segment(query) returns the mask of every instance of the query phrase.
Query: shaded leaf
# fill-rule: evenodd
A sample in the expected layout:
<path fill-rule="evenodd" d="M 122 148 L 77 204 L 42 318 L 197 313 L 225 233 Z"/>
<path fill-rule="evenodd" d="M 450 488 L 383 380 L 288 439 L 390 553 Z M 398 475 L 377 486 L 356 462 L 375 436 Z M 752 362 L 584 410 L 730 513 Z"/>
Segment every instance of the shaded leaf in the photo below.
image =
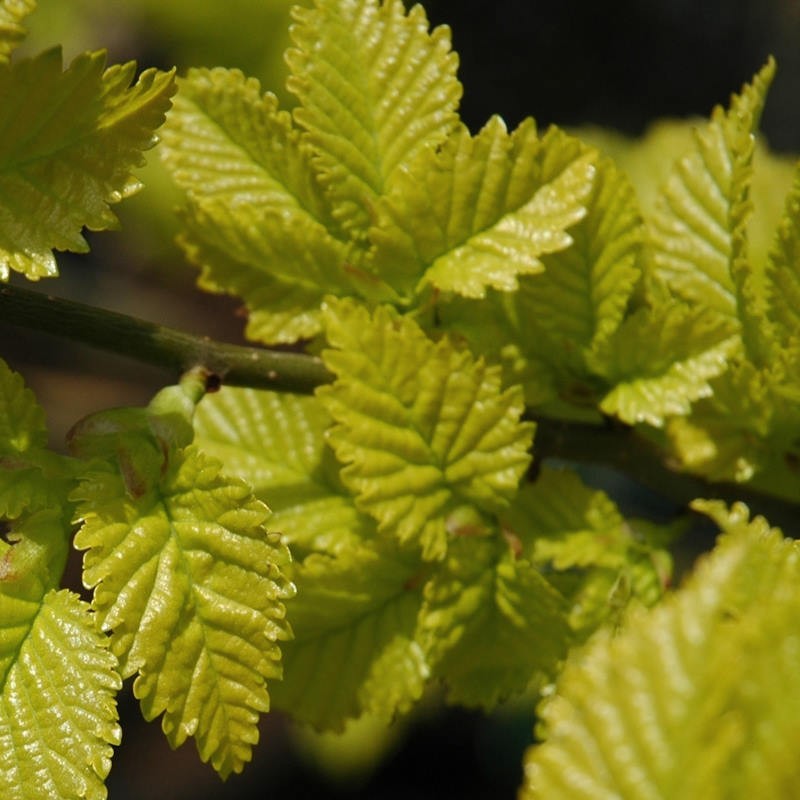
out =
<path fill-rule="evenodd" d="M 65 505 L 68 481 L 72 473 L 70 464 L 61 456 L 48 450 L 44 413 L 32 391 L 26 387 L 21 376 L 0 359 L 0 516 L 15 519 L 26 509 L 57 508 Z"/>
<path fill-rule="evenodd" d="M 314 553 L 294 568 L 293 579 L 298 587 L 298 595 L 291 608 L 291 620 L 295 637 L 284 648 L 285 677 L 272 691 L 276 706 L 290 712 L 293 717 L 322 729 L 341 729 L 345 720 L 367 711 L 389 718 L 395 713 L 408 711 L 420 696 L 429 671 L 413 635 L 422 596 L 413 579 L 420 568 L 416 559 L 402 556 L 386 545 L 366 544 L 342 550 L 336 557 Z"/>
<path fill-rule="evenodd" d="M 573 638 L 566 617 L 567 607 L 563 597 L 528 560 L 516 558 L 504 541 L 460 538 L 451 544 L 445 561 L 426 585 L 417 636 L 435 675 L 445 681 L 449 702 L 490 708 L 510 695 L 550 679 Z"/>
<path fill-rule="evenodd" d="M 567 619 L 578 637 L 583 638 L 608 621 L 614 621 L 632 598 L 651 606 L 661 598 L 671 572 L 670 556 L 639 535 L 623 517 L 616 505 L 604 492 L 585 485 L 577 474 L 570 470 L 556 469 L 543 465 L 535 482 L 524 486 L 510 508 L 501 515 L 502 529 L 517 549 L 519 555 L 538 567 L 565 599 Z"/>
<path fill-rule="evenodd" d="M 668 302 L 652 309 L 644 307 L 626 319 L 609 342 L 606 355 L 602 358 L 605 377 L 614 387 L 602 400 L 600 407 L 605 413 L 615 415 L 628 424 L 644 422 L 661 427 L 667 417 L 688 414 L 694 401 L 712 394 L 710 380 L 727 370 L 729 358 L 740 349 L 740 340 L 730 319 L 704 308 L 693 308 L 678 302 Z"/>
<path fill-rule="evenodd" d="M 795 179 L 791 190 L 787 196 L 783 215 L 779 223 L 775 240 L 770 256 L 770 263 L 767 275 L 769 317 L 772 322 L 777 325 L 782 343 L 789 337 L 800 337 L 800 164 L 795 171 Z"/>

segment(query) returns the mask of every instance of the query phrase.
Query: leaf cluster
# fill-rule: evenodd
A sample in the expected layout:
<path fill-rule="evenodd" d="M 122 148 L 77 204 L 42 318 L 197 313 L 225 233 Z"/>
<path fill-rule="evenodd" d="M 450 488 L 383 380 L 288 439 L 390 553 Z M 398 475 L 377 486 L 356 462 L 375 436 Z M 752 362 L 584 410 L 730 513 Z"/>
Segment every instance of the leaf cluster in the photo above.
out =
<path fill-rule="evenodd" d="M 146 719 L 158 719 L 172 747 L 194 736 L 199 753 L 223 778 L 242 769 L 258 739 L 258 716 L 274 706 L 317 728 L 337 730 L 364 713 L 387 721 L 411 709 L 436 685 L 450 702 L 487 708 L 525 690 L 542 696 L 540 744 L 526 756 L 526 797 L 784 796 L 799 782 L 787 744 L 795 737 L 797 699 L 782 690 L 796 668 L 796 547 L 742 506 L 697 501 L 725 533 L 684 587 L 662 599 L 670 579 L 669 526 L 625 518 L 610 496 L 585 484 L 566 464 L 538 463 L 537 420 L 634 429 L 677 469 L 796 500 L 800 385 L 800 173 L 797 169 L 770 250 L 750 246 L 757 125 L 775 67 L 772 61 L 699 127 L 646 204 L 618 162 L 574 135 L 527 120 L 511 133 L 497 116 L 473 135 L 457 117 L 461 87 L 447 27 L 430 30 L 423 9 L 394 0 L 321 0 L 294 10 L 287 90 L 297 99 L 291 112 L 237 69 L 193 69 L 184 77 L 125 65 L 106 68 L 103 53 L 81 55 L 64 71 L 58 50 L 22 62 L 10 59 L 32 3 L 0 0 L 0 75 L 6 124 L 0 127 L 0 279 L 16 271 L 33 280 L 55 274 L 54 249 L 85 250 L 81 230 L 113 227 L 112 205 L 140 188 L 131 173 L 160 134 L 163 163 L 185 195 L 179 242 L 205 290 L 236 295 L 246 304 L 247 335 L 263 345 L 287 345 L 319 355 L 333 379 L 310 397 L 223 386 L 200 364 L 143 407 L 101 411 L 72 428 L 68 457 L 48 450 L 42 411 L 18 375 L 0 361 L 0 681 L 0 784 L 6 797 L 28 797 L 44 785 L 52 797 L 104 797 L 112 745 L 120 742 L 114 695 L 129 677 Z M 70 542 L 84 554 L 82 578 L 92 604 L 60 588 Z"/>

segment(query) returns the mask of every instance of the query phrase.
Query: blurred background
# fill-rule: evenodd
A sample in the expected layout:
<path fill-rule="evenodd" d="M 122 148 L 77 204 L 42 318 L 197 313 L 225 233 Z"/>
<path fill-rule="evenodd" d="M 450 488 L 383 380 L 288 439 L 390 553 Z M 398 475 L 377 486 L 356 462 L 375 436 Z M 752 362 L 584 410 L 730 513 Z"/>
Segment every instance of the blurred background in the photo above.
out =
<path fill-rule="evenodd" d="M 424 2 L 432 24 L 450 24 L 464 88 L 461 116 L 474 131 L 493 113 L 500 114 L 512 128 L 525 116 L 535 116 L 539 125 L 600 126 L 633 136 L 643 135 L 658 118 L 706 116 L 714 105 L 726 101 L 773 53 L 779 65 L 762 124 L 769 147 L 781 153 L 800 153 L 800 0 L 619 0 L 612 4 L 564 0 L 560 3 L 462 0 Z M 522 750 L 532 741 L 533 715 L 530 701 L 520 700 L 489 716 L 460 709 L 444 709 L 434 693 L 413 716 L 386 730 L 367 719 L 351 727 L 344 737 L 321 736 L 296 728 L 277 713 L 263 719 L 261 742 L 247 771 L 223 784 L 197 758 L 192 743 L 171 754 L 156 724 L 144 723 L 128 690 L 120 698 L 125 740 L 117 752 L 109 784 L 110 800 L 147 797 L 168 799 L 243 798 L 270 795 L 298 798 L 513 798 L 520 782 Z M 23 50 L 30 55 L 61 42 L 67 62 L 82 50 L 108 48 L 110 63 L 135 59 L 141 67 L 229 66 L 257 77 L 288 106 L 282 53 L 287 45 L 290 1 L 276 0 L 39 0 L 39 8 L 28 20 L 30 35 Z M 172 209 L 180 203 L 152 152 L 142 176 L 147 188 L 118 208 L 121 231 L 87 235 L 93 251 L 87 256 L 59 255 L 60 278 L 36 288 L 219 339 L 242 341 L 236 300 L 205 295 L 193 288 L 194 275 L 175 246 Z M 25 376 L 47 409 L 53 444 L 60 447 L 66 430 L 83 415 L 114 405 L 141 404 L 175 376 L 113 356 L 8 326 L 0 322 L 4 358 Z M 651 498 L 628 497 L 626 503 L 645 506 Z M 624 139 L 604 137 L 615 148 L 626 149 Z M 665 157 L 674 145 L 664 139 Z"/>

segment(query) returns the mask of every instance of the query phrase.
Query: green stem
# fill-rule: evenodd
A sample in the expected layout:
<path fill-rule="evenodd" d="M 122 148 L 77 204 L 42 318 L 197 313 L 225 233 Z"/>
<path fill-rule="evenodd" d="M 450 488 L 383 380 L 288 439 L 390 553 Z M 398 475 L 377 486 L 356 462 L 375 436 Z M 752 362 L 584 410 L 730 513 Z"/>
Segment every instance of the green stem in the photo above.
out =
<path fill-rule="evenodd" d="M 220 343 L 117 313 L 15 287 L 0 287 L 0 319 L 12 324 L 46 332 L 172 370 L 179 375 L 198 365 L 217 375 L 226 384 L 297 393 L 311 393 L 318 386 L 331 381 L 333 377 L 319 358 L 307 355 Z M 574 462 L 599 464 L 612 467 L 683 506 L 698 497 L 719 498 L 727 501 L 742 500 L 755 512 L 765 514 L 773 524 L 785 524 L 796 517 L 797 506 L 784 500 L 751 490 L 742 485 L 712 484 L 700 478 L 669 469 L 657 448 L 637 434 L 634 429 L 620 425 L 607 426 L 568 422 L 533 416 L 537 424 L 535 447 L 537 460 L 556 458 Z"/>
<path fill-rule="evenodd" d="M 221 343 L 118 313 L 12 286 L 5 286 L 0 289 L 0 320 L 131 357 L 139 361 L 174 370 L 177 376 L 196 366 L 204 367 L 229 385 L 246 386 L 298 393 L 312 393 L 315 387 L 333 379 L 320 359 L 306 355 Z"/>

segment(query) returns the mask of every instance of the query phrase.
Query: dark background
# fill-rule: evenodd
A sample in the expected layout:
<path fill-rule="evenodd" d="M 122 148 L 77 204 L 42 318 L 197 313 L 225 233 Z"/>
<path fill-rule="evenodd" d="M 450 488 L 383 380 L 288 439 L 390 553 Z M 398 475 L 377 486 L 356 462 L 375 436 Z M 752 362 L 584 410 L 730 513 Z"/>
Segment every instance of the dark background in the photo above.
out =
<path fill-rule="evenodd" d="M 460 76 L 465 88 L 461 114 L 474 131 L 493 113 L 499 113 L 511 127 L 530 114 L 541 124 L 600 124 L 638 135 L 657 117 L 706 115 L 716 103 L 723 103 L 774 53 L 779 69 L 762 122 L 769 145 L 781 151 L 800 152 L 800 0 L 619 0 L 615 2 L 448 2 L 429 0 L 425 5 L 433 24 L 449 23 L 461 61 Z M 457 709 L 443 710 L 434 696 L 413 719 L 400 726 L 381 758 L 366 755 L 338 776 L 315 755 L 323 746 L 276 714 L 263 720 L 262 741 L 249 768 L 223 785 L 197 758 L 192 743 L 171 754 L 156 724 L 145 724 L 129 691 L 120 698 L 125 741 L 116 753 L 109 786 L 111 800 L 134 798 L 241 798 L 267 796 L 301 798 L 511 798 L 520 784 L 522 751 L 532 740 L 533 716 L 528 702 L 488 715 Z M 266 88 L 280 88 L 287 3 L 264 0 L 230 0 L 225 3 L 141 0 L 125 2 L 40 0 L 41 10 L 31 18 L 32 52 L 62 40 L 67 54 L 109 45 L 111 62 L 135 57 L 142 66 L 187 67 L 193 64 L 237 66 L 262 78 Z M 175 200 L 152 167 L 147 178 L 155 188 L 120 208 L 123 232 L 90 235 L 91 257 L 60 256 L 61 280 L 41 286 L 42 290 L 134 314 L 158 322 L 233 341 L 240 338 L 241 323 L 234 315 L 236 301 L 203 295 L 191 288 L 193 276 L 172 244 L 168 208 Z M 69 425 L 82 415 L 110 405 L 143 403 L 174 375 L 0 324 L 4 357 L 28 379 L 47 409 L 56 446 Z"/>

